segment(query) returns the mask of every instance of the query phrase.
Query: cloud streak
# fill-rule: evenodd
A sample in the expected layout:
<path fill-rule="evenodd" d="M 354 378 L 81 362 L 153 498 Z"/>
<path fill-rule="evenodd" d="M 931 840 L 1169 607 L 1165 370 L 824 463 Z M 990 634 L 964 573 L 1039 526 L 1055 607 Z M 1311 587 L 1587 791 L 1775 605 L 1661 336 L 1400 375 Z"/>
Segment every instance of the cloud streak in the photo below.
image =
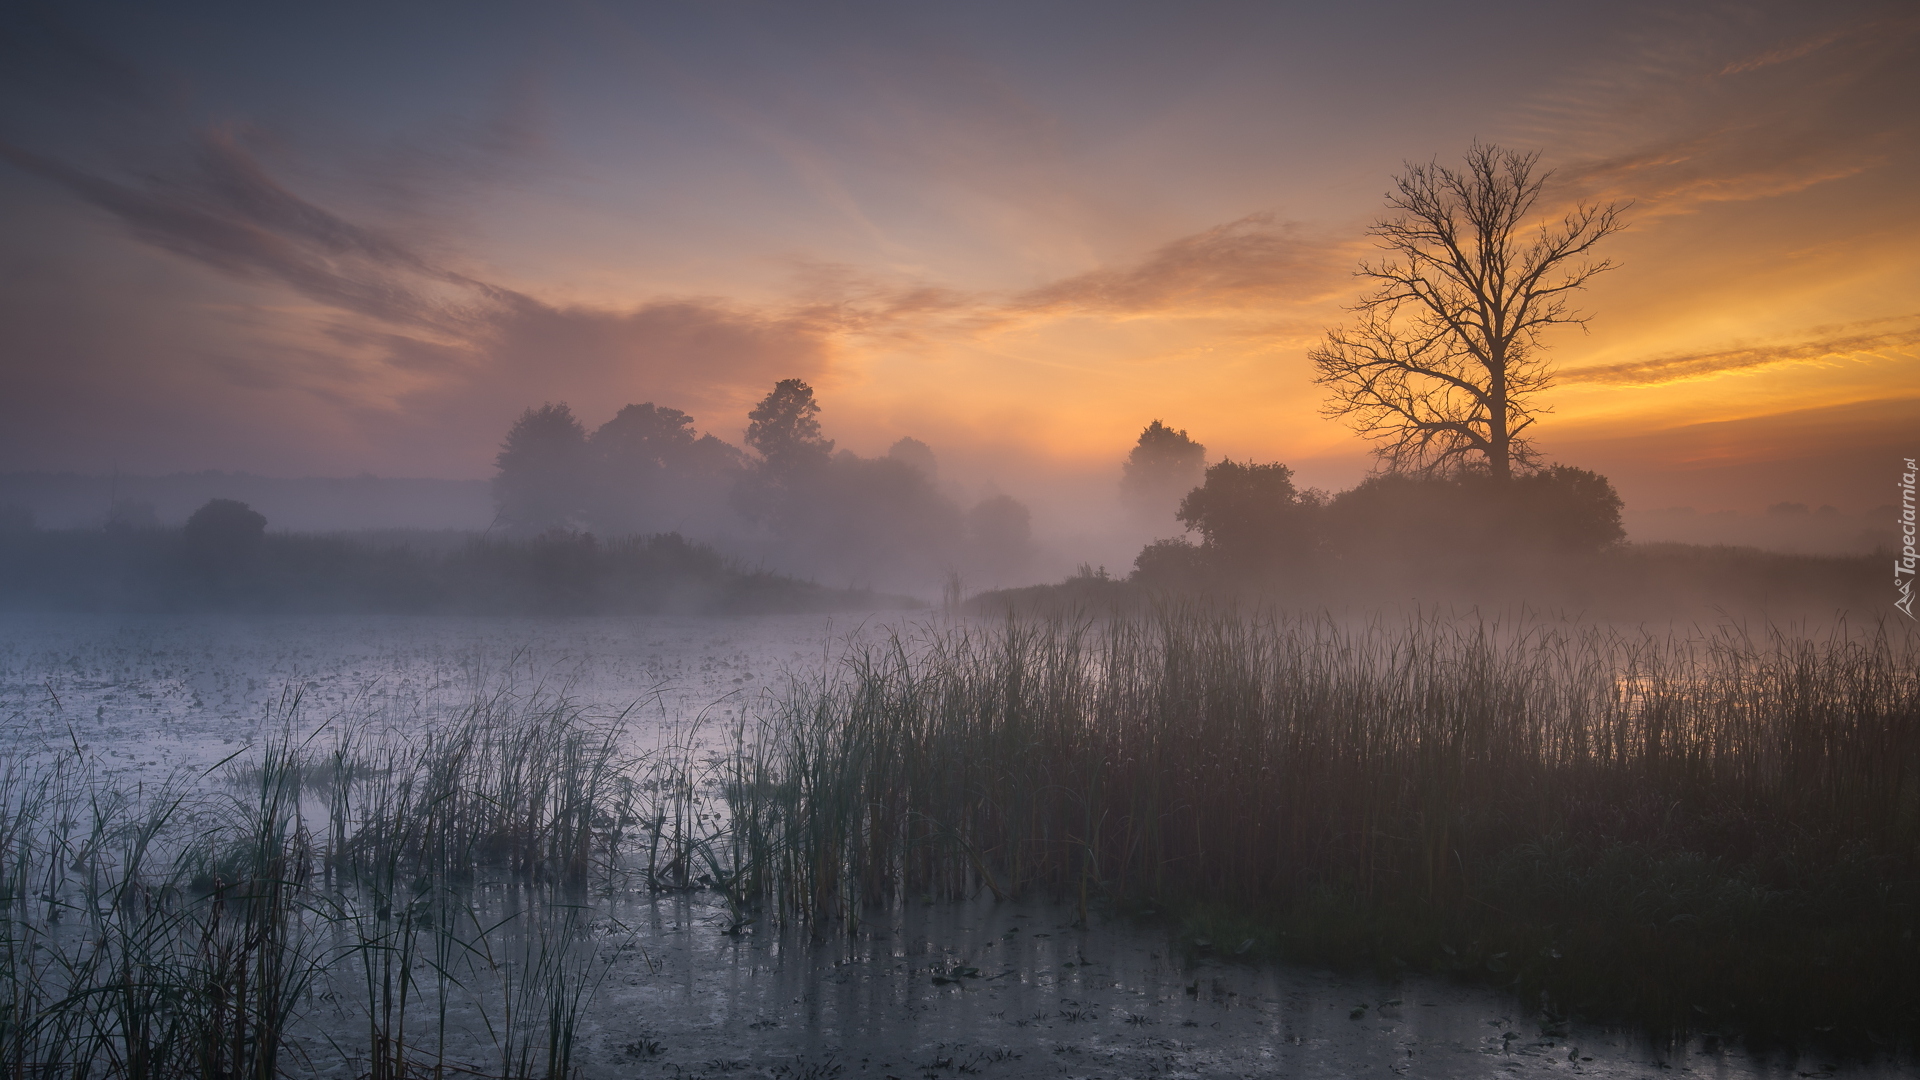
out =
<path fill-rule="evenodd" d="M 1324 295 L 1335 281 L 1345 282 L 1353 263 L 1350 244 L 1314 237 L 1298 224 L 1277 222 L 1272 215 L 1262 212 L 1166 243 L 1132 265 L 1084 272 L 1016 295 L 1004 306 L 1008 312 L 1039 314 L 1101 314 L 1129 316 L 1171 313 L 1199 314 L 1315 299 Z"/>
<path fill-rule="evenodd" d="M 1578 368 L 1559 373 L 1558 382 L 1629 386 L 1655 386 L 1796 364 L 1812 364 L 1894 355 L 1912 357 L 1920 346 L 1920 326 L 1830 337 L 1796 343 L 1741 347 L 1718 351 Z"/>
<path fill-rule="evenodd" d="M 136 240 L 246 283 L 282 287 L 319 306 L 316 342 L 248 355 L 229 352 L 208 359 L 207 371 L 230 386 L 261 392 L 299 391 L 364 419 L 400 412 L 494 415 L 540 400 L 571 400 L 590 412 L 648 398 L 715 415 L 733 414 L 780 377 L 818 378 L 832 367 L 841 343 L 854 338 L 910 350 L 1019 325 L 1080 316 L 1131 318 L 1260 313 L 1264 320 L 1291 304 L 1323 298 L 1346 283 L 1352 246 L 1259 213 L 1168 242 L 1131 261 L 1014 292 L 963 291 L 924 282 L 896 282 L 833 266 L 806 266 L 801 288 L 786 302 L 745 304 L 704 297 L 662 297 L 621 310 L 552 302 L 450 267 L 403 240 L 401 231 L 364 224 L 305 197 L 268 171 L 233 126 L 198 134 L 187 168 L 117 176 L 76 166 L 11 144 L 0 144 L 0 156 L 114 219 Z"/>
<path fill-rule="evenodd" d="M 236 143 L 229 131 L 205 134 L 194 173 L 174 179 L 150 178 L 144 185 L 121 182 L 0 142 L 0 156 L 24 171 L 54 182 L 82 200 L 116 218 L 139 240 L 240 278 L 268 277 L 324 304 L 395 323 L 447 329 L 451 313 L 403 279 L 407 277 L 466 286 L 477 284 L 432 266 L 392 238 L 347 221 L 304 200 L 271 179 Z"/>
<path fill-rule="evenodd" d="M 1519 131 L 1553 149 L 1550 156 L 1567 162 L 1556 178 L 1570 198 L 1634 200 L 1638 221 L 1694 212 L 1712 203 L 1742 202 L 1790 194 L 1876 169 L 1913 150 L 1911 58 L 1920 42 L 1920 18 L 1906 5 L 1864 4 L 1850 10 L 1782 9 L 1767 19 L 1729 9 L 1675 10 L 1664 25 L 1650 26 L 1639 56 L 1570 78 L 1558 92 L 1538 99 L 1520 119 Z"/>
<path fill-rule="evenodd" d="M 736 438 L 745 406 L 783 376 L 815 380 L 847 445 L 866 447 L 915 433 L 963 454 L 1022 439 L 1065 461 L 1112 454 L 1151 415 L 1177 420 L 1238 455 L 1289 456 L 1348 436 L 1320 420 L 1302 354 L 1352 294 L 1381 184 L 1401 151 L 1451 162 L 1472 135 L 1541 151 L 1558 172 L 1552 200 L 1633 198 L 1636 235 L 1620 238 L 1624 271 L 1595 293 L 1599 335 L 1559 355 L 1612 360 L 1563 372 L 1562 382 L 1598 387 L 1660 386 L 1914 350 L 1917 319 L 1771 334 L 1908 309 L 1913 230 L 1898 181 L 1916 159 L 1912 58 L 1920 21 L 1900 0 L 1847 0 L 1818 10 L 1773 0 L 1709 8 L 1645 10 L 1588 34 L 1589 15 L 1550 15 L 1528 46 L 1554 50 L 1552 67 L 1464 65 L 1440 77 L 1368 32 L 1349 54 L 1281 65 L 1255 40 L 1226 64 L 1220 28 L 1199 28 L 1175 61 L 1164 36 L 1118 15 L 1101 36 L 1055 21 L 1075 58 L 975 7 L 930 21 L 739 20 L 541 13 L 453 28 L 427 16 L 370 36 L 353 16 L 89 18 L 0 49 L 0 159 L 20 242 L 10 272 L 0 441 L 46 444 L 45 460 L 102 460 L 103 434 L 201 468 L 278 453 L 301 467 L 473 475 L 521 407 L 564 399 L 590 420 L 643 399 L 687 409 L 723 437 Z M 1613 423 L 1688 399 L 1718 415 L 1730 389 L 1755 399 L 1787 393 L 1760 379 L 1662 394 L 1569 393 L 1561 423 L 1590 407 Z M 1326 69 L 1374 64 L 1378 94 L 1327 93 Z M 257 44 L 246 60 L 205 47 L 214 30 Z M 1696 336 L 1714 326 L 1746 326 L 1762 344 Z M 1440 56 L 1458 42 L 1437 37 L 1398 46 Z M 1853 382 L 1896 378 L 1885 364 Z"/>
<path fill-rule="evenodd" d="M 381 416 L 431 417 L 454 427 L 493 423 L 532 401 L 571 399 L 590 414 L 648 398 L 716 414 L 732 412 L 780 377 L 817 377 L 829 361 L 829 339 L 854 318 L 848 311 L 817 303 L 773 310 L 703 298 L 662 298 L 621 311 L 552 303 L 446 267 L 384 229 L 361 224 L 303 197 L 272 176 L 230 129 L 218 128 L 200 137 L 191 170 L 120 178 L 90 171 L 2 142 L 0 158 L 59 187 L 119 223 L 137 241 L 247 283 L 289 290 L 314 305 L 311 341 L 208 356 L 200 366 L 208 376 L 238 390 L 277 394 L 298 391 L 368 425 L 379 426 Z M 867 317 L 899 320 L 928 305 L 929 297 L 901 294 Z"/>

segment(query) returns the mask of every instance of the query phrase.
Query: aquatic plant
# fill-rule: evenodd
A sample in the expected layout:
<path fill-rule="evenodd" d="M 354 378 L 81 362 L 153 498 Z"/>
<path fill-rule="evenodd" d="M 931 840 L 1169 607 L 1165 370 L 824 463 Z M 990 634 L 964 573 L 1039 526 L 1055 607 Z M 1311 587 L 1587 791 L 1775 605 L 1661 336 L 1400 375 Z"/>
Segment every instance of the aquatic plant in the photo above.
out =
<path fill-rule="evenodd" d="M 116 788 L 90 750 L 8 761 L 0 773 L 0 1069 L 6 1077 L 271 1076 L 336 1059 L 356 1076 L 568 1076 L 579 1065 L 581 1017 L 611 963 L 595 893 L 711 889 L 726 897 L 734 933 L 763 918 L 808 924 L 821 934 L 859 927 L 879 905 L 965 895 L 1055 894 L 1080 908 L 1170 911 L 1192 950 L 1218 940 L 1223 953 L 1418 967 L 1507 984 L 1563 1013 L 1627 1014 L 1659 1027 L 1911 1035 L 1920 1000 L 1920 671 L 1914 640 L 1878 626 L 1811 636 L 1773 628 L 1662 635 L 1543 618 L 1363 620 L 1171 605 L 1108 619 L 953 621 L 850 651 L 712 745 L 710 716 L 672 726 L 645 752 L 623 750 L 626 714 L 599 718 L 567 698 L 495 688 L 445 715 L 388 727 L 338 721 L 161 787 Z M 281 704 L 291 732 L 300 702 Z"/>
<path fill-rule="evenodd" d="M 556 1078 L 574 1075 L 574 1032 L 602 969 L 591 960 L 591 924 L 575 898 L 595 869 L 596 837 L 632 824 L 633 765 L 613 753 L 621 718 L 595 722 L 567 701 L 499 693 L 403 741 L 349 728 L 325 753 L 283 735 L 246 760 L 180 779 L 156 791 L 117 789 L 103 781 L 85 749 L 0 772 L 0 1074 L 10 1078 L 106 1076 L 134 1080 L 192 1075 L 266 1079 L 285 1073 L 313 1040 L 296 1038 L 319 998 L 361 1015 L 363 1039 L 321 1027 L 330 1050 L 375 1080 L 447 1073 Z M 499 1073 L 473 1059 L 474 1046 L 448 1047 L 448 1015 L 456 1000 L 493 1030 Z M 485 885 L 517 889 L 506 907 Z"/>
<path fill-rule="evenodd" d="M 1731 1022 L 1754 1030 L 1835 1024 L 1861 1031 L 1911 1028 L 1920 998 L 1914 931 L 1920 884 L 1920 658 L 1913 640 L 1883 626 L 1810 638 L 1774 628 L 1663 635 L 1547 619 L 1416 618 L 1401 623 L 1170 604 L 1145 615 L 954 628 L 853 653 L 840 671 L 801 684 L 743 747 L 727 784 L 744 882 L 789 916 L 824 926 L 881 897 L 1045 890 L 1088 902 L 1144 898 L 1193 910 L 1229 908 L 1281 953 L 1473 972 L 1594 1010 L 1628 1012 L 1658 1026 Z"/>

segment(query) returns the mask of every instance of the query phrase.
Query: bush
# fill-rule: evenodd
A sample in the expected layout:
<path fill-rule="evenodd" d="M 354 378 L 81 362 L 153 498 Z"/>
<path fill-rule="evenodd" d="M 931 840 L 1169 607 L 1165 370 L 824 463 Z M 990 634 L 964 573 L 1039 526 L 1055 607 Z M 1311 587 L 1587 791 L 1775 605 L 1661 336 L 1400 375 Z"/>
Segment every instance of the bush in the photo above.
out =
<path fill-rule="evenodd" d="M 1327 539 L 1345 558 L 1371 561 L 1389 557 L 1411 563 L 1443 566 L 1496 563 L 1517 556 L 1561 556 L 1593 553 L 1615 544 L 1625 536 L 1620 521 L 1621 500 L 1605 477 L 1576 467 L 1558 465 L 1503 481 L 1478 472 L 1442 477 L 1387 475 L 1373 477 L 1332 499 L 1327 516 Z"/>
<path fill-rule="evenodd" d="M 1289 467 L 1278 463 L 1240 463 L 1224 460 L 1206 469 L 1204 483 L 1184 497 L 1176 515 L 1181 522 L 1202 535 L 1208 562 L 1222 571 L 1241 574 L 1259 574 L 1308 558 L 1318 545 L 1317 496 L 1296 490 Z"/>
<path fill-rule="evenodd" d="M 260 550 L 264 541 L 267 519 L 241 501 L 217 498 L 209 501 L 190 516 L 184 528 L 187 557 L 196 568 L 211 574 L 225 574 L 251 560 Z"/>

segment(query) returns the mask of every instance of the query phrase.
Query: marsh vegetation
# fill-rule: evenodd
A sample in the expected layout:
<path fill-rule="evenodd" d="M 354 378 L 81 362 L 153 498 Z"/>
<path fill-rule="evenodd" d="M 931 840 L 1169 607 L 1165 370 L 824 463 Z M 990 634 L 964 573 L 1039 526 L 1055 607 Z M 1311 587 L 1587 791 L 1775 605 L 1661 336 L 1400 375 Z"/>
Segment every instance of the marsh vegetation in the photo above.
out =
<path fill-rule="evenodd" d="M 0 851 L 4 851 L 0 1041 L 8 1076 L 259 1077 L 347 1068 L 349 1074 L 381 1078 L 460 1073 L 513 1077 L 572 1075 L 574 1023 L 598 973 L 607 923 L 589 918 L 582 904 L 590 868 L 638 820 L 642 798 L 613 755 L 612 731 L 562 702 L 523 707 L 485 700 L 404 742 L 364 743 L 348 730 L 323 747 L 282 739 L 258 753 L 156 791 L 103 786 L 83 752 L 11 767 L 0 781 Z"/>
<path fill-rule="evenodd" d="M 1182 912 L 1215 940 L 1243 940 L 1280 957 L 1447 971 L 1504 984 L 1559 1011 L 1629 1017 L 1656 1030 L 1712 1029 L 1763 1037 L 1814 1031 L 1910 1038 L 1919 1009 L 1920 653 L 1897 629 L 1839 627 L 1814 637 L 1775 627 L 1675 636 L 1548 620 L 1416 619 L 1364 622 L 1177 606 L 1105 622 L 1014 622 L 867 653 L 792 699 L 729 790 L 749 889 L 825 926 L 898 889 L 940 895 L 1046 890 L 1073 898 Z"/>
<path fill-rule="evenodd" d="M 1308 960 L 1401 975 L 1436 972 L 1501 987 L 1544 1018 L 1619 1018 L 1657 1032 L 1908 1045 L 1914 1035 L 1920 774 L 1920 672 L 1913 641 L 1875 626 L 1811 636 L 1780 628 L 1673 636 L 1544 619 L 1417 618 L 1347 623 L 1323 616 L 1172 606 L 1115 619 L 941 623 L 851 646 L 844 657 L 704 741 L 684 725 L 636 747 L 621 716 L 597 716 L 561 698 L 482 695 L 397 737 L 342 721 L 304 729 L 289 698 L 287 737 L 159 787 L 110 782 L 88 749 L 14 757 L 0 785 L 4 971 L 0 1042 L 10 1076 L 571 1074 L 583 1058 L 582 1018 L 611 971 L 644 979 L 650 964 L 621 914 L 633 896 L 710 896 L 718 932 L 857 941 L 925 901 L 1064 901 L 1073 920 L 1136 919 L 1178 936 L 1184 956 Z M 982 976 L 951 956 L 933 972 L 950 983 Z"/>

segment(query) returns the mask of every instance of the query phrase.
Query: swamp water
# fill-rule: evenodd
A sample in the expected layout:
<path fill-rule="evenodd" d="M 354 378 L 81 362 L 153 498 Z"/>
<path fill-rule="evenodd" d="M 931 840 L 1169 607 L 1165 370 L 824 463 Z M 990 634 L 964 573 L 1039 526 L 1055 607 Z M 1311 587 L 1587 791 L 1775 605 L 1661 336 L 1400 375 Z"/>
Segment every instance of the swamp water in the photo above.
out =
<path fill-rule="evenodd" d="M 1029 902 L 902 903 L 866 914 L 857 929 L 816 938 L 804 927 L 742 922 L 713 891 L 652 892 L 612 877 L 578 890 L 475 885 L 457 906 L 474 932 L 444 935 L 465 951 L 460 964 L 413 954 L 412 1059 L 444 1029 L 444 1061 L 483 1073 L 543 1075 L 529 1043 L 542 1020 L 565 1010 L 572 1062 L 588 1076 L 942 1077 L 1363 1076 L 1466 1077 L 1548 1072 L 1610 1077 L 1692 1073 L 1719 1076 L 1906 1075 L 1894 1066 L 1750 1056 L 1701 1040 L 1659 1051 L 1631 1034 L 1544 1022 L 1499 992 L 1418 977 L 1390 983 L 1311 970 L 1252 966 L 1174 938 L 1162 925 Z M 119 790 L 195 775 L 288 729 L 296 736 L 354 723 L 396 739 L 479 696 L 568 697 L 597 717 L 625 716 L 626 749 L 640 754 L 679 738 L 692 750 L 723 750 L 736 726 L 791 679 L 819 677 L 852 642 L 886 631 L 883 621 L 811 616 L 742 618 L 508 619 L 290 618 L 233 619 L 13 616 L 0 620 L 0 749 L 16 766 L 78 752 Z M 375 1072 L 367 1029 L 379 964 L 392 985 L 392 948 L 329 947 L 320 928 L 308 953 L 336 957 L 306 985 L 280 1068 L 296 1074 L 355 1077 Z M 528 992 L 529 972 L 557 957 L 565 967 L 542 993 Z M 393 912 L 362 903 L 353 918 L 391 928 Z"/>

